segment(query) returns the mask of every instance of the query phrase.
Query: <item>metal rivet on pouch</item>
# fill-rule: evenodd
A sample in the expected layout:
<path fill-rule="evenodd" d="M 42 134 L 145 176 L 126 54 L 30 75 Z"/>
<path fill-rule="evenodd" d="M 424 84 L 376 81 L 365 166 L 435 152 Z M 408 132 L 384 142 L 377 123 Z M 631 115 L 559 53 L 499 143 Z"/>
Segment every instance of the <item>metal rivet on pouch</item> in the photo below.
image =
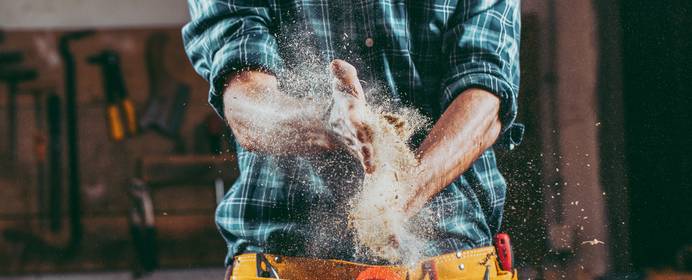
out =
<path fill-rule="evenodd" d="M 461 258 L 462 254 L 460 251 L 457 251 L 456 253 L 456 257 L 459 258 Z"/>
<path fill-rule="evenodd" d="M 459 264 L 458 268 L 461 270 L 464 270 L 465 269 L 465 265 L 462 263 L 463 264 Z"/>
<path fill-rule="evenodd" d="M 282 260 L 280 256 L 275 256 L 274 260 L 276 261 L 274 262 L 280 263 Z"/>

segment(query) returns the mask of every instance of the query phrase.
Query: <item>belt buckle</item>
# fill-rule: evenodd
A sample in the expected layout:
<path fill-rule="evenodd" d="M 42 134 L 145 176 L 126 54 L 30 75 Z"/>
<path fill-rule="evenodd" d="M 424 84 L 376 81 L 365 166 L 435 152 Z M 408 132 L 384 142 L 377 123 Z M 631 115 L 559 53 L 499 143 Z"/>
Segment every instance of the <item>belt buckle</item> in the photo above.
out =
<path fill-rule="evenodd" d="M 433 260 L 429 260 L 422 263 L 422 267 L 423 275 L 427 275 L 428 276 L 430 280 L 438 280 L 438 278 L 436 266 L 435 262 Z"/>
<path fill-rule="evenodd" d="M 280 279 L 277 272 L 276 271 L 266 257 L 261 253 L 257 253 L 256 256 L 256 267 L 257 275 L 255 276 L 262 278 L 269 278 Z M 262 266 L 263 263 L 266 268 L 266 271 Z"/>

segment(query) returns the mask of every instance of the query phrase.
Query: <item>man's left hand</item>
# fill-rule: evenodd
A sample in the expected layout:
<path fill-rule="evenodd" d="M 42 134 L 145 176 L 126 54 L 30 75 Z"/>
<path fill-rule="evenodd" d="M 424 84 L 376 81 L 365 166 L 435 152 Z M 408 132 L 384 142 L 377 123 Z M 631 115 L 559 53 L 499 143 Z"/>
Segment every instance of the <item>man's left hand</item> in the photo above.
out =
<path fill-rule="evenodd" d="M 373 132 L 371 127 L 365 122 L 366 114 L 366 103 L 364 93 L 355 68 L 347 62 L 336 59 L 330 64 L 330 68 L 333 78 L 332 90 L 333 92 L 333 105 L 329 117 L 328 122 L 331 129 L 343 142 L 351 154 L 357 158 L 361 163 L 366 173 L 374 173 L 373 152 Z"/>

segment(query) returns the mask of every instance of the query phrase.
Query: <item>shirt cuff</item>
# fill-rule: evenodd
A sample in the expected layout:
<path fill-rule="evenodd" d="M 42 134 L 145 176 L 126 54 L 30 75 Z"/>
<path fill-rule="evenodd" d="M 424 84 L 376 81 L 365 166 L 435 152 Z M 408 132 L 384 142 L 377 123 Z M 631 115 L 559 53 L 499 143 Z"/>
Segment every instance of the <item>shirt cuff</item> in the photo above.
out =
<path fill-rule="evenodd" d="M 516 93 L 519 89 L 511 85 L 503 79 L 493 74 L 483 73 L 472 73 L 470 74 L 458 74 L 450 78 L 443 90 L 443 97 L 440 104 L 443 112 L 457 96 L 466 90 L 472 88 L 477 88 L 485 90 L 497 96 L 500 100 L 500 106 L 498 116 L 501 123 L 501 132 L 495 145 L 507 149 L 512 149 L 522 141 L 524 130 L 524 125 L 515 122 L 517 114 L 517 102 Z"/>
<path fill-rule="evenodd" d="M 228 76 L 236 72 L 247 70 L 256 70 L 265 71 L 274 74 L 278 73 L 283 66 L 283 61 L 276 50 L 275 46 L 268 46 L 266 42 L 245 42 L 242 44 L 235 44 L 231 43 L 227 44 L 215 54 L 211 69 L 210 82 L 209 103 L 220 117 L 224 119 L 223 100 L 222 96 L 226 85 Z"/>

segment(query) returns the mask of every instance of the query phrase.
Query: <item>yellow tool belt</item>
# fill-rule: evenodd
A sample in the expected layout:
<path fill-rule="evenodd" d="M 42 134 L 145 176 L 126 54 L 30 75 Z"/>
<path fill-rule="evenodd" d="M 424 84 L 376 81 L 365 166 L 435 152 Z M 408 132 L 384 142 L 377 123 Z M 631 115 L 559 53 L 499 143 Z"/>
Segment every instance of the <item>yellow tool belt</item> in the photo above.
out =
<path fill-rule="evenodd" d="M 289 257 L 266 254 L 243 254 L 235 257 L 226 279 L 241 280 L 264 279 L 285 279 L 296 280 L 319 279 L 388 280 L 392 279 L 401 280 L 486 279 L 517 280 L 516 270 L 512 272 L 502 270 L 497 261 L 494 247 L 483 247 L 480 248 L 442 255 L 424 260 L 412 267 L 396 266 L 376 266 L 338 260 L 330 260 L 296 257 Z"/>

